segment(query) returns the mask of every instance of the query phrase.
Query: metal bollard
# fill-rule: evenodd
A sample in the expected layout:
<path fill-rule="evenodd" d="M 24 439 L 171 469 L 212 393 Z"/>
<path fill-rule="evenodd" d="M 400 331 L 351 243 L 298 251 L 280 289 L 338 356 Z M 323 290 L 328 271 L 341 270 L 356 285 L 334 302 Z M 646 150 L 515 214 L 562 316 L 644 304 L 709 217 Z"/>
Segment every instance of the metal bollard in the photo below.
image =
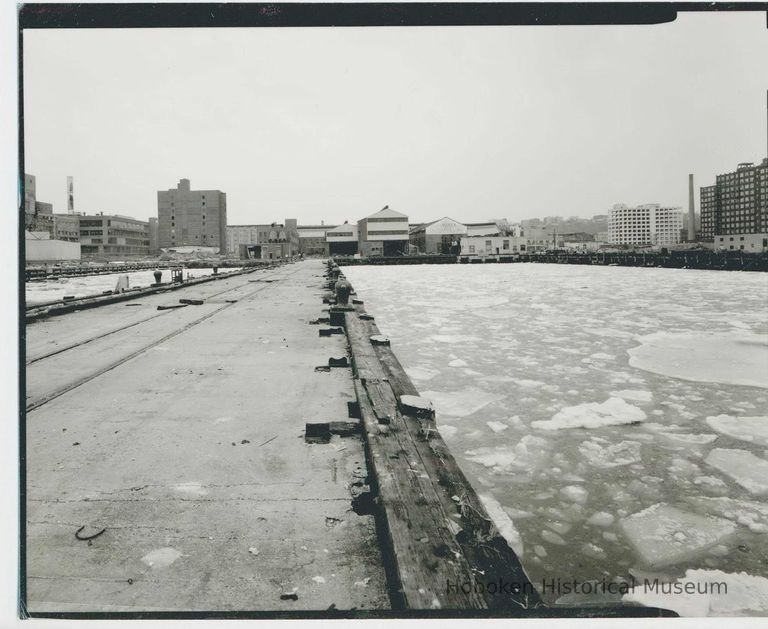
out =
<path fill-rule="evenodd" d="M 213 268 L 213 275 L 218 275 L 218 266 L 214 265 Z"/>
<path fill-rule="evenodd" d="M 336 282 L 335 287 L 337 302 L 340 305 L 348 305 L 351 291 L 352 288 L 350 283 L 346 279 L 341 279 Z"/>
<path fill-rule="evenodd" d="M 155 270 L 153 274 L 155 279 L 155 284 L 159 284 L 161 283 L 162 275 L 162 271 L 160 270 Z"/>

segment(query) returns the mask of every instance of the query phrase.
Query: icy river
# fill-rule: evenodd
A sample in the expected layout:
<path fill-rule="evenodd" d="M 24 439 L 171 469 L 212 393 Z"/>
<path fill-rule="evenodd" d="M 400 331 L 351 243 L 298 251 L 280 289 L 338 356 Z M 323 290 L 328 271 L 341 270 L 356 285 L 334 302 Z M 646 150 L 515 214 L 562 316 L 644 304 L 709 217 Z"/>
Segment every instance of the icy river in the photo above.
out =
<path fill-rule="evenodd" d="M 674 609 L 683 615 L 768 615 L 768 275 L 755 273 L 535 264 L 442 266 L 348 267 L 343 269 L 422 395 L 435 403 L 439 430 L 501 529 L 518 552 L 533 584 L 574 582 L 595 584 L 595 593 L 583 586 L 576 597 L 558 588 L 542 588 L 547 601 L 576 604 L 594 600 L 637 601 Z M 726 584 L 725 592 L 668 592 L 670 584 Z M 631 593 L 596 585 L 633 582 L 650 584 Z"/>
<path fill-rule="evenodd" d="M 140 271 L 120 272 L 89 276 L 79 276 L 68 278 L 59 278 L 40 281 L 26 282 L 25 291 L 26 306 L 34 305 L 62 299 L 65 296 L 81 297 L 99 295 L 108 290 L 113 290 L 120 276 L 127 275 L 129 279 L 129 286 L 133 288 L 148 287 L 155 281 L 152 269 Z M 193 278 L 207 276 L 213 273 L 213 268 L 184 268 L 183 273 L 184 280 Z M 171 271 L 163 268 L 161 281 L 169 282 L 171 278 Z M 218 271 L 222 273 L 238 270 L 238 268 L 225 268 Z"/>

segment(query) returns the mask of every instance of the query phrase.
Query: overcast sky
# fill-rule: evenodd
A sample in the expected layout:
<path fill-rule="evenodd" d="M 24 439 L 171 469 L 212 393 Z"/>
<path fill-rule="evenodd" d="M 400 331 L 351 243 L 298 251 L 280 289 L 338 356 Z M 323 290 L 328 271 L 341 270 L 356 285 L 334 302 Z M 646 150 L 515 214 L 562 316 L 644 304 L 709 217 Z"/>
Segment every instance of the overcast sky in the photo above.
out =
<path fill-rule="evenodd" d="M 126 214 L 143 219 L 157 215 L 157 190 L 173 188 L 181 177 L 190 178 L 193 189 L 219 189 L 227 193 L 229 224 L 271 222 L 294 216 L 302 223 L 355 221 L 387 204 L 418 222 L 449 216 L 461 221 L 604 214 L 614 202 L 687 205 L 687 174 L 695 173 L 697 188 L 743 161 L 759 161 L 766 156 L 766 106 L 768 43 L 765 13 L 683 14 L 671 24 L 623 27 L 463 27 L 222 29 L 34 30 L 24 32 L 25 171 L 37 176 L 37 197 L 65 212 L 66 175 L 74 175 L 76 211 Z"/>

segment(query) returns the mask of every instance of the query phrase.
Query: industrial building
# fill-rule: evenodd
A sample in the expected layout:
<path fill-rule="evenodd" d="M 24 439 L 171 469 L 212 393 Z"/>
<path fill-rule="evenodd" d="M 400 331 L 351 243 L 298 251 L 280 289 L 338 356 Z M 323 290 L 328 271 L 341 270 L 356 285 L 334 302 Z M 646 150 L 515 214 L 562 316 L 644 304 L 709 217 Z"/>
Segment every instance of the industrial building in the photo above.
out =
<path fill-rule="evenodd" d="M 334 225 L 322 225 L 315 225 L 301 226 L 297 228 L 299 243 L 299 253 L 305 256 L 328 256 L 328 244 L 326 238 L 327 232 L 335 227 Z"/>
<path fill-rule="evenodd" d="M 158 192 L 158 248 L 190 247 L 214 249 L 223 253 L 226 249 L 227 218 L 226 213 L 226 194 L 218 190 L 191 190 L 189 179 L 181 179 L 176 188 Z"/>
<path fill-rule="evenodd" d="M 80 242 L 80 219 L 79 215 L 71 214 L 63 214 L 57 213 L 53 215 L 54 227 L 54 236 L 56 239 L 70 242 Z"/>
<path fill-rule="evenodd" d="M 679 243 L 682 229 L 682 209 L 678 207 L 665 207 L 658 204 L 647 204 L 634 207 L 630 207 L 624 204 L 616 204 L 610 210 L 608 220 L 608 240 L 609 244 L 636 246 L 667 246 Z"/>
<path fill-rule="evenodd" d="M 411 228 L 409 235 L 409 242 L 419 252 L 429 254 L 457 254 L 460 250 L 460 243 L 462 239 L 467 237 L 467 226 L 448 217 Z"/>
<path fill-rule="evenodd" d="M 80 260 L 81 256 L 81 245 L 76 242 L 52 239 L 47 231 L 26 231 L 24 247 L 25 255 L 25 263 L 30 264 L 40 264 Z"/>
<path fill-rule="evenodd" d="M 377 256 L 393 256 L 404 255 L 408 253 L 409 237 L 409 230 L 408 217 L 385 206 L 383 209 L 358 221 L 358 250 L 364 257 Z"/>
<path fill-rule="evenodd" d="M 768 245 L 762 244 L 768 237 L 768 157 L 759 165 L 749 162 L 740 163 L 735 171 L 717 175 L 715 185 L 700 188 L 701 240 L 713 242 L 716 249 L 755 251 L 764 250 Z"/>
<path fill-rule="evenodd" d="M 226 227 L 225 241 L 227 252 L 242 258 L 253 258 L 276 259 L 290 257 L 299 254 L 299 233 L 296 219 L 285 219 L 284 225 L 276 223 L 266 224 L 232 225 Z"/>
<path fill-rule="evenodd" d="M 50 238 L 54 238 L 54 227 L 53 208 L 52 204 L 38 201 L 36 197 L 36 176 L 24 173 L 24 225 L 26 231 L 43 232 L 47 232 Z"/>
<path fill-rule="evenodd" d="M 357 224 L 351 224 L 345 223 L 329 230 L 326 234 L 326 240 L 328 248 L 328 255 L 335 256 L 352 256 L 358 253 L 358 228 Z"/>
<path fill-rule="evenodd" d="M 149 255 L 149 226 L 148 222 L 121 215 L 107 215 L 103 213 L 92 215 L 79 215 L 80 240 L 82 257 L 119 258 Z"/>

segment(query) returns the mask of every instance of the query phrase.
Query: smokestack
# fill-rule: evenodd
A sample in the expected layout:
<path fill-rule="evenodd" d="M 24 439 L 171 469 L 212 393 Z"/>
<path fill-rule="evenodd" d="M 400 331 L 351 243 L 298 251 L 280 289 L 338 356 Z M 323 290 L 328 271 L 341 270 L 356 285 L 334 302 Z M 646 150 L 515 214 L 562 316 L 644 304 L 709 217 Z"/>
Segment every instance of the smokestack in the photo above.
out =
<path fill-rule="evenodd" d="M 73 176 L 67 176 L 67 214 L 74 214 L 74 203 L 73 180 Z"/>
<path fill-rule="evenodd" d="M 695 241 L 695 217 L 694 194 L 694 175 L 689 173 L 689 198 L 688 221 L 688 241 L 691 242 Z"/>

